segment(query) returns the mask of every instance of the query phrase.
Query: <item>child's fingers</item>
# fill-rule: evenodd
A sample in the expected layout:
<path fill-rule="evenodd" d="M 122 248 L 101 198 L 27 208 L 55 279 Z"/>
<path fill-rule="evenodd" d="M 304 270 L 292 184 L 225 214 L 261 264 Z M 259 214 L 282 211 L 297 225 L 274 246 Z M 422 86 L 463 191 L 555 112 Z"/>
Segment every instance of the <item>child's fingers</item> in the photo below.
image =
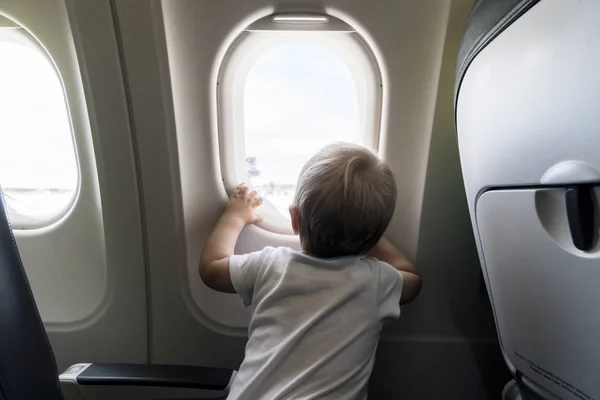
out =
<path fill-rule="evenodd" d="M 247 186 L 244 185 L 239 191 L 239 193 L 241 197 L 245 197 L 248 193 L 249 190 Z"/>
<path fill-rule="evenodd" d="M 239 197 L 241 193 L 241 191 L 245 186 L 244 182 L 240 183 L 232 190 L 231 197 L 236 198 L 234 197 Z"/>
<path fill-rule="evenodd" d="M 263 204 L 263 200 L 262 197 L 257 197 L 259 198 L 256 198 L 253 204 L 253 208 L 254 206 L 255 208 L 261 206 Z"/>
<path fill-rule="evenodd" d="M 249 196 L 251 199 L 255 199 L 257 196 L 257 191 L 253 191 L 251 192 L 250 192 Z"/>
<path fill-rule="evenodd" d="M 253 223 L 257 224 L 255 223 L 259 223 L 263 222 L 263 217 L 261 216 L 256 216 L 255 222 Z"/>

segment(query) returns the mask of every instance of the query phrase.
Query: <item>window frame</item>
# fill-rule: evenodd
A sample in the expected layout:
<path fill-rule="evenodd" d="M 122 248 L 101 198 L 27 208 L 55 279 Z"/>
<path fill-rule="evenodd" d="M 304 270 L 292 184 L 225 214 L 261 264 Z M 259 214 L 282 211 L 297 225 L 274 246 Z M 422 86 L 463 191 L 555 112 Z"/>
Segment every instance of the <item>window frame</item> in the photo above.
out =
<path fill-rule="evenodd" d="M 3 189 L 0 189 L 0 195 L 2 199 L 7 207 L 7 213 L 13 229 L 26 230 L 32 230 L 43 229 L 55 224 L 62 220 L 72 211 L 76 204 L 81 187 L 81 170 L 75 137 L 75 134 L 64 83 L 58 67 L 45 47 L 26 29 L 15 22 L 7 18 L 0 15 L 0 40 L 18 44 L 28 48 L 44 57 L 52 68 L 61 87 L 66 114 L 68 120 L 69 130 L 76 171 L 76 181 L 70 199 L 61 207 L 54 212 L 30 215 L 17 212 L 10 207 Z"/>
<path fill-rule="evenodd" d="M 228 48 L 220 64 L 217 80 L 217 126 L 219 145 L 221 176 L 227 194 L 240 182 L 251 182 L 246 170 L 244 119 L 243 105 L 244 101 L 244 87 L 249 73 L 255 61 L 272 48 L 292 41 L 323 45 L 343 60 L 354 79 L 358 92 L 361 131 L 364 136 L 360 144 L 378 152 L 381 133 L 383 86 L 382 75 L 375 55 L 362 36 L 346 23 L 327 14 L 328 23 L 283 23 L 272 20 L 275 15 L 269 15 L 251 24 L 237 36 Z M 293 235 L 289 222 L 284 224 L 280 214 L 266 198 L 262 208 L 263 222 L 257 225 L 262 229 L 278 234 Z"/>

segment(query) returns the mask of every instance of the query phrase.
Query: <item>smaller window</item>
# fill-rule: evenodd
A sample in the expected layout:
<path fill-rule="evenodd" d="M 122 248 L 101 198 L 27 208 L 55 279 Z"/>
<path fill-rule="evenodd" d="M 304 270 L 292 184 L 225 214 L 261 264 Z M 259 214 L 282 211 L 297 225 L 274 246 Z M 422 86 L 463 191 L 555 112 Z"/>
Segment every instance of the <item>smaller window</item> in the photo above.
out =
<path fill-rule="evenodd" d="M 37 228 L 53 222 L 62 216 L 73 203 L 78 183 L 78 169 L 68 110 L 63 85 L 55 66 L 42 46 L 25 29 L 0 18 L 0 49 L 0 182 L 13 226 L 17 228 Z"/>
<path fill-rule="evenodd" d="M 342 141 L 360 144 L 376 150 L 379 137 L 381 97 L 381 78 L 372 54 L 358 34 L 341 21 L 328 16 L 327 20 L 334 25 L 321 23 L 302 25 L 304 30 L 293 24 L 294 30 L 289 32 L 285 23 L 275 24 L 272 17 L 258 21 L 242 34 L 231 47 L 223 63 L 219 79 L 219 126 L 222 168 L 225 183 L 230 188 L 240 181 L 246 182 L 265 199 L 262 213 L 265 218 L 264 228 L 281 233 L 291 233 L 288 208 L 292 201 L 301 168 L 315 152 L 329 143 Z M 257 24 L 261 29 L 252 30 Z"/>

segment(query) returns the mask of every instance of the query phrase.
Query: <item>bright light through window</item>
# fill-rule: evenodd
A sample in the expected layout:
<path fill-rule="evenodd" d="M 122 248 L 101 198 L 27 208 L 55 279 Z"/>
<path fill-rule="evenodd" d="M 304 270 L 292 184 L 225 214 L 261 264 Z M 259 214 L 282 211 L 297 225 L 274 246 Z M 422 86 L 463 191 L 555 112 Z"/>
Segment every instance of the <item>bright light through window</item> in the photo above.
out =
<path fill-rule="evenodd" d="M 278 46 L 269 50 L 257 60 L 248 73 L 244 90 L 244 122 L 246 159 L 251 185 L 284 216 L 288 216 L 288 208 L 292 200 L 300 170 L 306 161 L 321 147 L 336 141 L 360 143 L 360 130 L 358 92 L 351 72 L 343 59 L 331 50 L 318 44 L 299 43 Z"/>
<path fill-rule="evenodd" d="M 287 25 L 273 27 L 270 17 L 255 22 L 237 38 L 226 53 L 218 78 L 218 114 L 222 175 L 227 189 L 231 189 L 241 181 L 249 183 L 265 200 L 260 214 L 265 218 L 260 227 L 274 232 L 291 234 L 288 209 L 292 201 L 301 168 L 319 149 L 334 142 L 351 142 L 377 150 L 381 115 L 381 74 L 372 53 L 363 40 L 353 29 L 341 20 L 329 16 L 330 24 L 310 26 L 303 31 L 287 31 Z"/>
<path fill-rule="evenodd" d="M 43 49 L 22 29 L 0 28 L 0 180 L 11 217 L 15 222 L 20 221 L 26 226 L 42 225 L 64 211 L 72 202 L 78 183 L 78 171 L 68 111 L 61 81 L 55 67 Z"/>

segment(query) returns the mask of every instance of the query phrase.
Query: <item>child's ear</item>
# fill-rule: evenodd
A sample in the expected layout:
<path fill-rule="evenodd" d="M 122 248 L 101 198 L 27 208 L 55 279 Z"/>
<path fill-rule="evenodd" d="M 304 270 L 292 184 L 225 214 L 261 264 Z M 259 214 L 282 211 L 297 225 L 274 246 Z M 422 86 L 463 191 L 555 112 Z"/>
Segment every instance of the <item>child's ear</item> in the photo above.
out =
<path fill-rule="evenodd" d="M 289 206 L 289 211 L 291 219 L 292 228 L 295 235 L 299 234 L 299 218 L 298 209 L 295 207 Z"/>

